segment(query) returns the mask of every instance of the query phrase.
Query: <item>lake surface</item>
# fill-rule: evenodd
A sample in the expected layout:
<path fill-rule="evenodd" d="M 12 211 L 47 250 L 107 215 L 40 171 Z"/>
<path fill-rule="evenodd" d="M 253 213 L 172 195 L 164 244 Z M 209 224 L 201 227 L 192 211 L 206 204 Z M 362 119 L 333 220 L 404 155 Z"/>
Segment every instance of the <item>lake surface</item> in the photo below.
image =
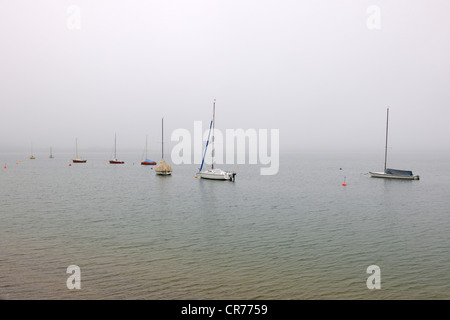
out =
<path fill-rule="evenodd" d="M 31 160 L 22 154 L 0 154 L 0 299 L 318 299 L 450 299 L 450 180 L 447 175 L 450 159 L 448 154 L 405 154 L 390 157 L 394 168 L 412 170 L 421 176 L 420 181 L 398 181 L 370 178 L 367 172 L 383 170 L 383 154 L 329 153 L 282 154 L 279 173 L 273 176 L 260 176 L 260 165 L 222 165 L 218 167 L 238 172 L 234 183 L 195 179 L 197 165 L 173 166 L 173 176 L 166 177 L 156 176 L 152 166 L 140 166 L 139 156 L 127 153 L 124 165 L 109 165 L 107 157 L 94 153 L 86 156 L 88 163 L 69 166 L 71 155 L 55 154 L 55 160 L 44 156 Z M 66 268 L 75 264 L 81 269 L 81 289 L 68 290 Z M 366 271 L 372 264 L 380 267 L 381 289 L 369 290 L 365 282 L 370 275 Z"/>

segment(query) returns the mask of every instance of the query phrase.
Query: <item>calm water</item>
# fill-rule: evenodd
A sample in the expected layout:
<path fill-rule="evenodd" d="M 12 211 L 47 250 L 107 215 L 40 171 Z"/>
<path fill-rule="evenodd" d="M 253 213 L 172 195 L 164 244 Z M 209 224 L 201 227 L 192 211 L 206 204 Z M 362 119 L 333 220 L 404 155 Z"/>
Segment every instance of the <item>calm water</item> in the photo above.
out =
<path fill-rule="evenodd" d="M 238 172 L 236 183 L 194 179 L 197 165 L 173 166 L 174 172 L 170 177 L 157 177 L 151 167 L 139 165 L 139 156 L 126 155 L 124 165 L 110 165 L 101 154 L 87 155 L 88 163 L 69 166 L 70 155 L 57 155 L 54 160 L 42 156 L 32 161 L 22 155 L 0 155 L 0 299 L 450 299 L 450 196 L 450 180 L 447 175 L 450 156 L 442 154 L 422 156 L 415 154 L 392 157 L 393 167 L 411 169 L 422 177 L 420 181 L 393 181 L 370 178 L 367 171 L 382 169 L 383 154 L 311 154 L 282 154 L 279 174 L 275 176 L 260 176 L 258 165 L 220 166 Z M 375 264 L 381 268 L 381 290 L 368 290 L 366 267 Z M 81 270 L 81 290 L 69 290 L 66 286 L 68 265 L 78 265 Z M 343 187 L 344 176 L 348 185 Z"/>

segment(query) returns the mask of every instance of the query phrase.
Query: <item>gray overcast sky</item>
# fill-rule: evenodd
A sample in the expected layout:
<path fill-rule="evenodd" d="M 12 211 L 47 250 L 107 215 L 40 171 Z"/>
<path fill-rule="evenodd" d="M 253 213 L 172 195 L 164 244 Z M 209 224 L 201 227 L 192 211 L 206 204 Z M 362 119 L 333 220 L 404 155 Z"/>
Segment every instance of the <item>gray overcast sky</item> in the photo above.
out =
<path fill-rule="evenodd" d="M 391 106 L 390 135 L 391 147 L 397 150 L 425 149 L 448 150 L 450 142 L 450 2 L 446 0 L 425 1 L 299 0 L 157 0 L 54 0 L 28 1 L 0 0 L 0 152 L 22 150 L 28 153 L 31 142 L 36 150 L 73 149 L 76 137 L 84 150 L 111 149 L 116 131 L 121 149 L 143 149 L 147 133 L 150 148 L 159 148 L 161 117 L 164 116 L 167 142 L 173 129 L 184 128 L 193 132 L 193 121 L 202 119 L 206 131 L 211 116 L 213 99 L 217 99 L 217 128 L 222 129 L 279 129 L 281 150 L 383 150 L 386 107 Z M 369 8 L 373 5 L 380 9 L 379 21 Z M 379 29 L 368 28 L 368 22 L 377 25 Z"/>

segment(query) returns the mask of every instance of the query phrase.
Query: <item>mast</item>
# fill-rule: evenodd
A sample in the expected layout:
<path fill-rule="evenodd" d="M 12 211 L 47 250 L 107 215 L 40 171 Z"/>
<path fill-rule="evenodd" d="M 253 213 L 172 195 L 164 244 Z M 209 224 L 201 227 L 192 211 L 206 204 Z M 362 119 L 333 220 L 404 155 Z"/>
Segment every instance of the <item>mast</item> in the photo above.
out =
<path fill-rule="evenodd" d="M 145 150 L 146 158 L 147 160 L 147 140 L 148 136 L 146 134 L 146 146 Z"/>
<path fill-rule="evenodd" d="M 211 168 L 214 169 L 214 157 L 215 153 L 214 144 L 215 137 L 214 133 L 215 125 L 215 103 L 216 99 L 214 99 L 213 108 L 213 120 L 212 137 L 212 161 Z"/>
<path fill-rule="evenodd" d="M 162 160 L 164 156 L 164 146 L 163 148 L 164 142 L 164 137 L 163 122 L 163 117 L 162 120 Z"/>
<path fill-rule="evenodd" d="M 389 115 L 389 108 L 387 108 L 387 112 L 386 129 L 386 135 L 385 152 L 385 158 L 384 167 L 384 171 L 386 174 L 387 166 L 387 156 L 388 140 L 388 131 Z"/>
<path fill-rule="evenodd" d="M 76 139 L 76 159 L 78 159 L 78 154 L 77 141 L 77 137 Z"/>
<path fill-rule="evenodd" d="M 114 155 L 114 159 L 117 159 L 116 152 L 116 132 L 115 135 L 115 142 Z"/>

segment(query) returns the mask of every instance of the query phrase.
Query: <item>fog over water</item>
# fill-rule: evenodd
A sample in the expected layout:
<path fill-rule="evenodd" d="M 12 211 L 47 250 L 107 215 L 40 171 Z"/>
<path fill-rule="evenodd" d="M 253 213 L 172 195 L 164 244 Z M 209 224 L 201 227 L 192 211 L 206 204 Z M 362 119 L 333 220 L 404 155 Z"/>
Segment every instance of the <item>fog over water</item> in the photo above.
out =
<path fill-rule="evenodd" d="M 161 117 L 165 117 L 167 151 L 177 142 L 170 142 L 171 133 L 180 127 L 193 132 L 194 121 L 202 121 L 206 131 L 212 115 L 212 100 L 217 99 L 216 127 L 220 129 L 280 129 L 280 150 L 297 152 L 332 150 L 383 152 L 386 108 L 391 107 L 390 147 L 398 152 L 415 150 L 448 151 L 450 107 L 450 59 L 450 22 L 446 14 L 450 8 L 448 1 L 299 1 L 208 1 L 204 0 L 178 1 L 1 1 L 0 6 L 0 40 L 2 44 L 0 64 L 0 111 L 0 151 L 47 153 L 51 145 L 55 151 L 74 151 L 76 137 L 83 151 L 111 151 L 116 134 L 120 150 L 143 151 L 147 134 L 149 150 L 160 150 Z"/>
<path fill-rule="evenodd" d="M 0 299 L 449 299 L 450 181 L 444 173 L 450 161 L 450 2 L 415 0 L 281 0 L 42 0 L 0 1 Z M 235 182 L 205 180 L 197 177 L 215 101 L 216 111 L 216 165 L 237 173 Z M 386 110 L 389 106 L 389 168 L 412 170 L 421 180 L 372 179 L 368 172 L 384 170 Z M 239 163 L 239 145 L 235 145 L 236 162 L 225 162 L 228 130 L 255 134 L 245 150 L 256 163 Z M 173 165 L 173 175 L 157 176 L 153 166 L 140 166 L 147 140 L 148 158 L 160 162 L 163 118 L 165 159 Z M 74 265 L 82 269 L 82 290 L 67 287 L 68 267 Z M 381 290 L 368 290 L 369 265 L 381 268 Z M 117 135 L 117 156 L 124 164 L 109 164 Z M 79 154 L 87 163 L 72 163 L 77 143 Z M 186 149 L 181 148 L 187 136 L 193 139 Z M 194 162 L 176 162 L 186 155 Z"/>

